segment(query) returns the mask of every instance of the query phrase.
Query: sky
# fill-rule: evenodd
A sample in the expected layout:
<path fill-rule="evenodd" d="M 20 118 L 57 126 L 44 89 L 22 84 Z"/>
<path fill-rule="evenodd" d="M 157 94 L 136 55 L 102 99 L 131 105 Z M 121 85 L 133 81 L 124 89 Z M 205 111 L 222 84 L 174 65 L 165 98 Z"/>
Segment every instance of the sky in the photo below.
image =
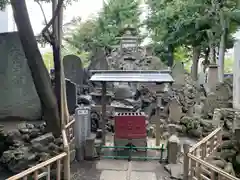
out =
<path fill-rule="evenodd" d="M 101 9 L 103 4 L 103 0 L 80 0 L 77 2 L 73 2 L 71 6 L 70 4 L 64 11 L 63 23 L 65 23 L 69 22 L 75 17 L 81 17 L 82 21 L 84 21 L 90 17 L 94 14 L 98 13 Z M 38 4 L 32 0 L 26 0 L 27 3 L 27 7 L 30 19 L 35 35 L 39 34 L 42 30 L 44 27 L 44 20 L 41 9 L 40 8 Z M 48 21 L 51 19 L 52 12 L 52 8 L 50 3 L 43 3 L 42 6 L 44 10 L 45 15 Z M 47 47 L 43 48 L 39 47 L 42 53 L 51 51 L 51 48 L 47 46 Z M 9 17 L 10 21 L 14 22 L 11 7 L 8 8 L 9 13 Z M 15 24 L 10 22 L 9 27 L 12 30 L 16 30 Z"/>
<path fill-rule="evenodd" d="M 79 2 L 75 2 L 64 10 L 64 23 L 71 21 L 74 17 L 81 17 L 83 21 L 93 14 L 99 12 L 102 7 L 102 0 L 79 0 Z M 43 22 L 43 16 L 39 7 L 37 3 L 36 3 L 32 0 L 27 0 L 27 5 L 30 17 L 31 22 L 35 33 L 37 33 L 41 32 L 42 28 L 44 27 Z M 44 3 L 43 6 L 44 11 L 47 18 L 49 21 L 51 18 L 52 11 L 51 7 L 51 4 Z"/>

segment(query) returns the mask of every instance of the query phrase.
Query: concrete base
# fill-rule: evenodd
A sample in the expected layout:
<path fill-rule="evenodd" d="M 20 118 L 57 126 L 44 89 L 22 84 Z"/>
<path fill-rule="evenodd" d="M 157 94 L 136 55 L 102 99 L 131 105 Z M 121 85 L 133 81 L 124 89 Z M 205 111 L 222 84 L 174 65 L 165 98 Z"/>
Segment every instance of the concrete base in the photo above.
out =
<path fill-rule="evenodd" d="M 71 150 L 70 153 L 70 162 L 73 162 L 75 160 L 76 156 L 76 150 Z"/>
<path fill-rule="evenodd" d="M 79 148 L 77 149 L 76 150 L 76 160 L 79 162 L 84 160 L 84 149 L 83 148 Z"/>
<path fill-rule="evenodd" d="M 87 160 L 93 160 L 96 156 L 97 154 L 95 148 L 95 142 L 96 136 L 95 134 L 91 134 L 90 137 L 89 136 L 86 140 L 86 143 L 84 149 L 84 159 Z"/>

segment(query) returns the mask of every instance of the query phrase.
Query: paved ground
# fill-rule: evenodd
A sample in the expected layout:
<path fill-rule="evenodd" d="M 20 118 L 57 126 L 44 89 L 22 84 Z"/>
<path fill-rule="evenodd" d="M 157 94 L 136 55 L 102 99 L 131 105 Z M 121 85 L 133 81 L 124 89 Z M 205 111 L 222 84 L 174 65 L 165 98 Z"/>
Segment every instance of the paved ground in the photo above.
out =
<path fill-rule="evenodd" d="M 75 162 L 72 166 L 72 180 L 147 180 L 145 179 L 152 180 L 170 180 L 170 178 L 168 172 L 164 169 L 163 165 L 156 161 L 151 161 L 147 162 L 143 161 L 135 161 L 129 162 L 125 160 L 99 160 L 101 161 L 90 162 L 84 161 L 80 163 Z"/>
<path fill-rule="evenodd" d="M 147 180 L 171 180 L 169 173 L 164 169 L 164 164 L 161 164 L 157 161 L 152 160 L 148 161 L 133 161 L 129 162 L 126 160 L 110 160 L 103 159 L 91 162 L 89 161 L 84 161 L 80 163 L 76 162 L 72 164 L 72 180 Z M 188 138 L 182 138 L 181 136 L 180 141 L 182 145 L 186 141 L 190 141 L 191 144 L 195 144 L 197 142 Z M 157 156 L 160 157 L 159 153 L 149 151 L 148 156 L 155 157 Z M 164 158 L 166 155 L 164 152 Z M 104 155 L 109 155 L 108 153 Z M 110 145 L 112 144 L 107 144 Z"/>

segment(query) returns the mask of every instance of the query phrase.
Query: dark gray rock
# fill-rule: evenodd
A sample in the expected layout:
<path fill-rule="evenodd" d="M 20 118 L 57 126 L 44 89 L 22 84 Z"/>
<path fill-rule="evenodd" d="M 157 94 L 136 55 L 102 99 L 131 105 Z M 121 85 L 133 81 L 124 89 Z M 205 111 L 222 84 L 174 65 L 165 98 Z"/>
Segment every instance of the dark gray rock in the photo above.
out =
<path fill-rule="evenodd" d="M 36 143 L 47 144 L 54 141 L 54 137 L 52 133 L 48 133 L 43 135 L 42 135 L 36 138 L 31 140 L 32 145 L 33 144 Z"/>
<path fill-rule="evenodd" d="M 66 90 L 67 102 L 69 114 L 71 115 L 75 113 L 75 111 L 77 104 L 77 93 L 76 84 L 67 79 L 65 81 L 66 86 Z"/>
<path fill-rule="evenodd" d="M 45 124 L 34 125 L 32 124 L 25 123 L 17 125 L 18 129 L 13 130 L 5 134 L 1 131 L 0 134 L 0 139 L 3 141 L 0 141 L 0 163 L 9 171 L 14 173 L 18 173 L 29 168 L 58 154 L 63 152 L 62 138 L 54 138 L 52 133 L 43 133 L 45 130 Z"/>

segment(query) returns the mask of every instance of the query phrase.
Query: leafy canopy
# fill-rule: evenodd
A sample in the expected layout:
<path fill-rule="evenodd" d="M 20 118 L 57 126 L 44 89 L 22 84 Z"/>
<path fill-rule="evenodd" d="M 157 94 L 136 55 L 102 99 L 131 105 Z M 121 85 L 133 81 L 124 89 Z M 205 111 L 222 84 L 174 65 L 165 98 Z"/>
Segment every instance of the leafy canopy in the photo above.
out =
<path fill-rule="evenodd" d="M 104 3 L 102 11 L 96 16 L 89 19 L 85 22 L 82 22 L 76 26 L 75 30 L 70 33 L 66 39 L 67 42 L 73 46 L 79 49 L 79 51 L 91 51 L 92 48 L 97 47 L 101 47 L 110 48 L 115 45 L 119 44 L 119 40 L 116 40 L 116 37 L 121 36 L 123 30 L 126 25 L 130 25 L 134 26 L 138 30 L 140 26 L 140 21 L 139 17 L 141 13 L 139 7 L 140 0 L 109 0 Z"/>

